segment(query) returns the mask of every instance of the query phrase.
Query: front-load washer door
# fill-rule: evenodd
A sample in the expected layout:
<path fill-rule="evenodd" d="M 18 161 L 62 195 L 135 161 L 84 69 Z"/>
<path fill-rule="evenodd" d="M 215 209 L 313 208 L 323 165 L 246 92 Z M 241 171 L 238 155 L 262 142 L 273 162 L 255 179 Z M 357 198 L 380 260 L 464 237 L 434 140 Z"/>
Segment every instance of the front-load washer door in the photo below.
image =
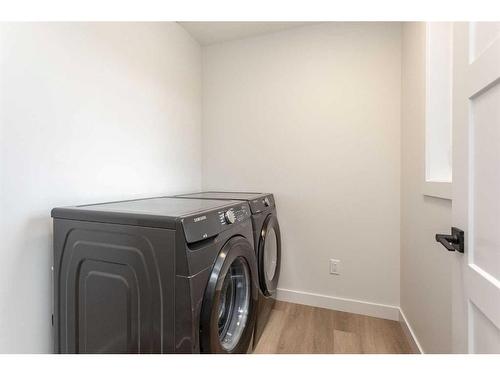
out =
<path fill-rule="evenodd" d="M 277 286 L 280 272 L 281 254 L 281 238 L 279 224 L 277 218 L 274 214 L 269 214 L 265 220 L 260 235 L 258 247 L 258 261 L 259 283 L 262 293 L 267 296 L 271 296 L 275 293 Z"/>
<path fill-rule="evenodd" d="M 246 353 L 250 347 L 255 320 L 258 295 L 257 279 L 258 275 L 255 253 L 251 245 L 244 237 L 235 236 L 224 245 L 216 260 L 204 295 L 200 323 L 200 348 L 202 353 Z"/>

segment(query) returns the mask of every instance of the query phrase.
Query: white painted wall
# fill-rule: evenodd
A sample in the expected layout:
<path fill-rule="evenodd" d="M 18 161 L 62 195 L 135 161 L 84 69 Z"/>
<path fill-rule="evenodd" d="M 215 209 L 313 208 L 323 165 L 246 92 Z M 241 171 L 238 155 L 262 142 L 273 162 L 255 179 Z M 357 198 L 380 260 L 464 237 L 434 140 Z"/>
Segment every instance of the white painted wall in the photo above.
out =
<path fill-rule="evenodd" d="M 52 288 L 50 277 L 52 254 L 50 209 L 55 206 L 121 199 L 199 189 L 201 185 L 201 54 L 199 45 L 176 23 L 99 23 L 95 24 L 0 24 L 0 174 L 0 226 L 1 230 L 0 263 L 0 352 L 47 352 L 52 350 L 50 321 Z"/>
<path fill-rule="evenodd" d="M 449 233 L 451 224 L 451 201 L 423 195 L 422 187 L 425 179 L 425 139 L 426 99 L 425 23 L 405 23 L 403 27 L 402 60 L 401 175 L 401 307 L 424 352 L 433 353 L 451 353 L 451 256 L 441 245 L 435 242 L 434 237 L 436 233 Z"/>
<path fill-rule="evenodd" d="M 208 189 L 271 191 L 276 197 L 283 239 L 283 262 L 279 288 L 325 296 L 291 293 L 296 301 L 325 304 L 335 308 L 344 307 L 345 303 L 328 297 L 342 297 L 399 307 L 400 189 L 400 153 L 401 25 L 397 23 L 326 23 L 205 47 L 203 53 L 203 188 Z M 341 259 L 341 277 L 329 275 L 329 258 Z"/>

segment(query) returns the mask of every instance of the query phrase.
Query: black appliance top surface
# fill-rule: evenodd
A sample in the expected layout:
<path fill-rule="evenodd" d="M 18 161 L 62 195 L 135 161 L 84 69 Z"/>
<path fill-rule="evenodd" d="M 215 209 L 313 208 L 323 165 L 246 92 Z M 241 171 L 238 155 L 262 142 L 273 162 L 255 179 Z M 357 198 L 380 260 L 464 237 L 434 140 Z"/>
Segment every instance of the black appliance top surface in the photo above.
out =
<path fill-rule="evenodd" d="M 205 199 L 222 199 L 249 200 L 249 201 L 269 194 L 264 193 L 248 192 L 201 192 L 200 193 L 196 193 L 180 195 L 178 197 L 200 198 Z"/>
<path fill-rule="evenodd" d="M 68 207 L 63 208 L 78 211 L 111 212 L 119 214 L 132 214 L 177 217 L 182 217 L 197 213 L 210 211 L 233 204 L 238 204 L 238 201 L 229 201 L 194 199 L 188 200 L 180 198 L 165 197 L 151 198 L 114 202 Z M 55 209 L 56 214 L 58 209 Z"/>
<path fill-rule="evenodd" d="M 51 213 L 53 218 L 91 222 L 116 224 L 162 228 L 177 229 L 182 226 L 186 241 L 192 243 L 217 235 L 233 225 L 237 225 L 250 218 L 251 213 L 248 203 L 236 200 L 191 199 L 170 197 L 155 197 L 150 198 L 76 206 L 54 208 Z"/>

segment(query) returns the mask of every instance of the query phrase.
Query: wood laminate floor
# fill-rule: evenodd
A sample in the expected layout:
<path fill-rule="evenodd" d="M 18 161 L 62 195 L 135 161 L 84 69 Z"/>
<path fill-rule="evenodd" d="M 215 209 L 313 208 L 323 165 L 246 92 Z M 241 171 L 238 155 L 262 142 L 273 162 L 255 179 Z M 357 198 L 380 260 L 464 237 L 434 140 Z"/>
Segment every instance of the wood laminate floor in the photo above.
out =
<path fill-rule="evenodd" d="M 388 354 L 413 353 L 399 322 L 315 307 L 277 301 L 264 332 L 254 352 L 258 354 L 301 353 L 309 354 L 332 353 L 346 354 L 351 353 L 384 353 Z"/>

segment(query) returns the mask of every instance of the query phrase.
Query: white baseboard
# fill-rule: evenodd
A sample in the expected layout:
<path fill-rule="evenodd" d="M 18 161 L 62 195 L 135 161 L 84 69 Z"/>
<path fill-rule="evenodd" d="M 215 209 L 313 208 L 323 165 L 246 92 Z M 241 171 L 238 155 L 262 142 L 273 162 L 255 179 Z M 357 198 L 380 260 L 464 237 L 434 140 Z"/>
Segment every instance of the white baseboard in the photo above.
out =
<path fill-rule="evenodd" d="M 387 305 L 364 301 L 330 296 L 306 292 L 283 289 L 277 289 L 277 299 L 281 301 L 289 302 L 336 310 L 358 314 L 398 321 L 400 320 L 400 310 L 398 306 Z"/>
<path fill-rule="evenodd" d="M 414 353 L 424 354 L 425 353 L 422 348 L 417 338 L 402 309 L 399 309 L 400 315 L 399 319 L 403 330 Z"/>

